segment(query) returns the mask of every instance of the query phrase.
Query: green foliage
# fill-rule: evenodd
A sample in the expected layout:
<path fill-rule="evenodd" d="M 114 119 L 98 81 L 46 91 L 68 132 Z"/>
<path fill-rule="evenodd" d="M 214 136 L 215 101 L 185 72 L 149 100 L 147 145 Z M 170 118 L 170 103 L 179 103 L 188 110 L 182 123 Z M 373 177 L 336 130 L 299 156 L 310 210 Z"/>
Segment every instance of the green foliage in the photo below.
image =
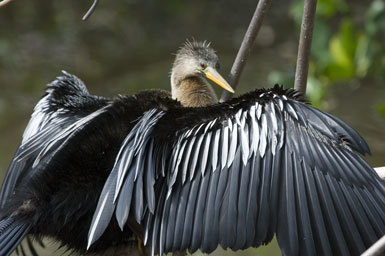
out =
<path fill-rule="evenodd" d="M 378 113 L 384 117 L 385 117 L 385 102 L 383 102 L 377 105 L 377 107 Z"/>
<path fill-rule="evenodd" d="M 365 48 L 366 50 L 363 54 L 366 58 L 368 63 L 367 68 L 368 74 L 379 78 L 383 85 L 385 82 L 385 46 L 384 42 L 385 38 L 385 2 L 382 0 L 374 0 L 368 9 L 365 22 L 365 31 L 367 36 L 366 41 L 367 47 Z"/>
<path fill-rule="evenodd" d="M 319 0 L 317 7 L 316 20 L 313 37 L 311 62 L 309 69 L 308 88 L 307 97 L 316 105 L 321 106 L 328 87 L 337 83 L 345 83 L 355 78 L 373 78 L 383 84 L 385 83 L 385 0 L 373 0 L 367 8 L 362 14 L 365 19 L 357 19 L 357 15 L 362 15 L 354 12 L 348 5 L 346 0 Z M 293 0 L 289 13 L 291 17 L 300 29 L 304 0 Z M 275 73 L 271 76 L 282 80 L 288 75 Z M 361 24 L 356 20 L 362 20 Z"/>
<path fill-rule="evenodd" d="M 358 40 L 358 36 L 352 23 L 350 19 L 346 18 L 340 23 L 339 31 L 336 34 L 332 36 L 329 42 L 329 52 L 331 56 L 331 60 L 326 66 L 321 75 L 325 75 L 332 81 L 347 80 L 353 78 L 355 75 L 355 56 L 357 48 Z"/>
<path fill-rule="evenodd" d="M 343 13 L 347 11 L 348 7 L 345 1 L 346 0 L 318 0 L 317 7 L 317 17 L 320 18 L 330 18 L 338 13 Z M 302 0 L 294 0 L 289 11 L 289 13 L 291 17 L 298 25 L 301 24 L 302 14 L 303 13 L 304 1 Z"/>

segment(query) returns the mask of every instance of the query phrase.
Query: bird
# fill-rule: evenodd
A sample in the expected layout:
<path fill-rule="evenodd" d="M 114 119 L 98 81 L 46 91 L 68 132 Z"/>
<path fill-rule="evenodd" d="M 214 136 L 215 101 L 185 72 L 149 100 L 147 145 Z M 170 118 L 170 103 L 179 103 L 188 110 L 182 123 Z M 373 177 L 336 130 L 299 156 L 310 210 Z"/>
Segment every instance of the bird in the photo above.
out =
<path fill-rule="evenodd" d="M 188 41 L 178 50 L 171 71 L 171 93 L 157 89 L 147 90 L 128 96 L 121 96 L 111 99 L 90 94 L 80 79 L 66 72 L 49 84 L 45 94 L 37 104 L 9 168 L 0 192 L 0 255 L 9 255 L 26 235 L 37 237 L 51 237 L 70 250 L 87 255 L 128 255 L 129 245 L 144 254 L 159 255 L 170 252 L 198 251 L 210 253 L 219 246 L 236 250 L 267 244 L 276 236 L 283 255 L 358 255 L 385 234 L 385 185 L 363 156 L 370 153 L 369 146 L 356 131 L 340 119 L 313 107 L 297 92 L 279 85 L 266 89 L 257 89 L 223 103 L 219 103 L 207 79 L 232 92 L 231 87 L 219 73 L 219 60 L 211 45 L 205 42 Z M 145 245 L 144 249 L 134 245 L 138 239 Z"/>
<path fill-rule="evenodd" d="M 136 97 L 144 97 L 144 103 L 166 98 L 177 97 L 187 106 L 208 105 L 216 102 L 217 98 L 211 87 L 203 77 L 207 77 L 228 90 L 234 92 L 225 80 L 216 72 L 219 67 L 218 58 L 208 43 L 197 43 L 187 42 L 186 46 L 180 49 L 176 57 L 171 76 L 171 82 L 174 94 L 159 90 L 149 90 L 130 97 L 111 99 L 90 95 L 82 81 L 66 72 L 60 77 L 48 85 L 46 93 L 38 103 L 24 132 L 22 141 L 9 168 L 0 192 L 0 219 L 5 219 L 0 226 L 0 230 L 4 231 L 0 238 L 4 243 L 0 251 L 0 255 L 10 254 L 20 241 L 13 240 L 5 245 L 6 240 L 1 238 L 5 237 L 12 238 L 5 228 L 11 223 L 25 233 L 18 233 L 20 240 L 28 233 L 33 234 L 41 242 L 40 238 L 44 236 L 54 237 L 68 247 L 78 252 L 85 253 L 86 230 L 90 223 L 81 224 L 85 227 L 81 230 L 75 230 L 73 225 L 79 225 L 78 221 L 90 221 L 102 186 L 112 166 L 114 156 L 119 148 L 119 140 L 123 139 L 131 125 L 121 130 L 111 127 L 108 132 L 112 132 L 114 139 L 106 138 L 105 145 L 111 144 L 97 153 L 112 155 L 102 163 L 91 160 L 92 165 L 76 166 L 68 165 L 74 170 L 65 172 L 60 171 L 53 176 L 51 169 L 56 169 L 59 160 L 47 161 L 37 164 L 37 160 L 46 142 L 57 137 L 58 134 L 74 127 L 77 122 L 95 117 L 105 108 L 125 108 L 134 116 L 127 116 L 130 123 L 140 116 L 141 111 L 132 111 Z M 22 216 L 23 211 L 32 207 L 36 209 L 32 220 L 28 219 L 24 226 L 13 216 Z M 136 242 L 131 232 L 127 230 L 128 235 L 116 234 L 122 238 L 110 241 L 114 244 L 121 242 L 131 244 Z M 74 182 L 74 186 L 81 180 L 87 180 L 83 173 L 76 172 L 89 169 L 87 174 L 94 175 L 95 180 L 82 183 L 80 187 L 75 188 L 68 186 Z M 86 251 L 89 253 L 108 250 L 108 246 L 103 244 Z M 181 91 L 175 87 L 181 88 L 190 94 L 186 103 L 184 95 L 177 95 Z M 91 142 L 88 154 L 96 156 L 94 149 L 96 144 Z M 28 239 L 28 247 L 33 255 L 37 255 L 36 251 Z M 60 152 L 52 153 L 51 156 L 64 156 L 67 150 Z M 52 192 L 53 187 L 62 188 L 56 193 Z M 77 191 L 72 198 L 68 196 L 71 191 Z M 69 173 L 76 173 L 77 177 L 69 177 Z M 59 183 L 55 183 L 50 179 L 60 179 Z M 77 194 L 83 190 L 88 192 L 82 195 Z M 29 194 L 41 194 L 32 198 Z M 191 86 L 186 88 L 187 80 Z M 70 163 L 76 160 L 71 157 Z M 99 186 L 93 187 L 99 181 Z M 47 198 L 51 193 L 55 195 Z M 36 206 L 38 202 L 45 202 Z"/>

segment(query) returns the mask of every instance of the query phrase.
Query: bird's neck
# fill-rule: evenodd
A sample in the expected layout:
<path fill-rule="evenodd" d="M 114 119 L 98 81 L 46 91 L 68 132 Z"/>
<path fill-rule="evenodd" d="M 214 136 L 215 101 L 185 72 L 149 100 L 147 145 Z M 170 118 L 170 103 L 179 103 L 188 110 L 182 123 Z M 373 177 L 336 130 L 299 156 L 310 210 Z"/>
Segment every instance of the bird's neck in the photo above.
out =
<path fill-rule="evenodd" d="M 183 106 L 188 107 L 199 107 L 211 105 L 217 103 L 218 99 L 215 93 L 212 88 L 204 78 L 195 76 L 191 76 L 179 81 L 172 85 L 172 97 L 177 100 L 180 101 Z"/>

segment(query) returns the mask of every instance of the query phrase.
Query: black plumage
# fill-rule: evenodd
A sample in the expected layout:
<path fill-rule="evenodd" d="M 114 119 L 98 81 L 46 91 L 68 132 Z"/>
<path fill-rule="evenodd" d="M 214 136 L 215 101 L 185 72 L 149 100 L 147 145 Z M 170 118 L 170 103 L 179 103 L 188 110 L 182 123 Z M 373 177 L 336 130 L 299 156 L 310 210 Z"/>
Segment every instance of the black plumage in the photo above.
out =
<path fill-rule="evenodd" d="M 1 192 L 0 255 L 8 255 L 27 233 L 36 237 L 50 236 L 71 249 L 83 253 L 99 253 L 115 246 L 123 247 L 139 237 L 147 244 L 152 254 L 187 250 L 194 251 L 212 252 L 218 245 L 235 250 L 258 246 L 270 242 L 276 233 L 283 255 L 358 255 L 385 233 L 385 185 L 361 156 L 370 151 L 362 137 L 342 121 L 297 99 L 296 93 L 278 86 L 271 89 L 259 89 L 224 103 L 197 107 L 186 107 L 170 97 L 169 93 L 155 90 L 109 99 L 90 95 L 81 81 L 67 72 L 48 86 L 46 94 L 37 105 L 8 173 Z"/>

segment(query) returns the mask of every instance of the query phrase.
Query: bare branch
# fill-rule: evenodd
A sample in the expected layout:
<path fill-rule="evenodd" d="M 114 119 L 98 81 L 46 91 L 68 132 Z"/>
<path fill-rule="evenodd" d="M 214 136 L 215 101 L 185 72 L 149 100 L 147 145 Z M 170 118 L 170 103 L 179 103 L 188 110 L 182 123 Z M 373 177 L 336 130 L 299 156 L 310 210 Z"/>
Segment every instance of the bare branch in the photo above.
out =
<path fill-rule="evenodd" d="M 258 4 L 255 11 L 251 21 L 244 37 L 242 43 L 230 72 L 228 81 L 234 90 L 236 89 L 241 73 L 244 67 L 252 47 L 259 30 L 262 24 L 264 16 L 268 10 L 271 4 L 271 0 L 259 0 Z M 221 103 L 232 98 L 233 94 L 226 91 L 224 91 L 220 100 Z"/>
<path fill-rule="evenodd" d="M 385 251 L 385 236 L 384 236 L 375 243 L 367 250 L 362 254 L 360 255 L 363 256 L 376 256 L 381 254 L 381 253 Z"/>
<path fill-rule="evenodd" d="M 309 62 L 311 51 L 311 46 L 313 33 L 314 23 L 316 12 L 317 0 L 305 0 L 303 15 L 302 20 L 300 36 L 297 61 L 295 78 L 294 89 L 298 90 L 304 97 L 306 94 L 306 89 L 308 73 Z"/>
<path fill-rule="evenodd" d="M 0 8 L 5 6 L 14 0 L 4 0 L 0 2 Z"/>
<path fill-rule="evenodd" d="M 88 19 L 95 9 L 99 1 L 100 0 L 94 0 L 93 4 L 92 5 L 85 15 L 84 15 L 82 19 L 84 22 L 87 18 Z"/>

